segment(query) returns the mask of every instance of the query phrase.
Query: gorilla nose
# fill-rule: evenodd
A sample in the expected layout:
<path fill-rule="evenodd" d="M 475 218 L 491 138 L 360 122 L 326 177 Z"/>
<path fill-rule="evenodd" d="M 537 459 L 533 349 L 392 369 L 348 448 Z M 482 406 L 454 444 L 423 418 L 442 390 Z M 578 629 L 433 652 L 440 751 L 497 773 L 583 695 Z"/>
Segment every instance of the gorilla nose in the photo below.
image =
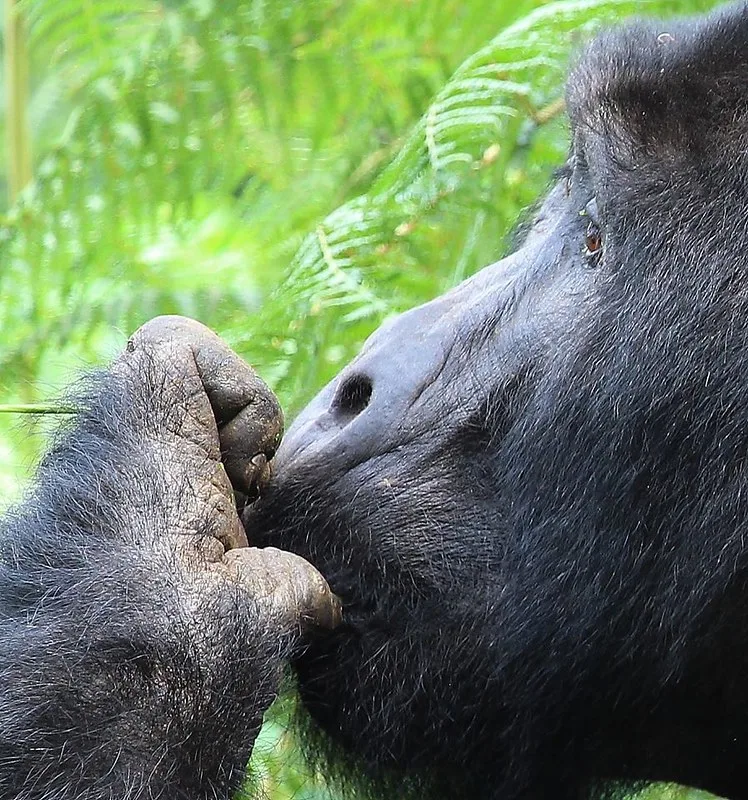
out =
<path fill-rule="evenodd" d="M 337 416 L 342 423 L 352 419 L 362 412 L 370 403 L 373 391 L 373 381 L 367 374 L 355 373 L 342 379 L 335 390 L 330 407 L 332 413 Z"/>
<path fill-rule="evenodd" d="M 431 424 L 432 413 L 443 410 L 424 406 L 433 391 L 434 382 L 443 378 L 443 368 L 449 352 L 441 325 L 421 324 L 433 312 L 428 308 L 422 307 L 388 321 L 369 340 L 360 353 L 301 413 L 289 430 L 275 458 L 275 463 L 279 471 L 293 464 L 295 469 L 317 469 L 322 462 L 329 471 L 350 469 L 370 458 L 396 448 L 398 443 L 418 435 L 418 429 Z"/>
<path fill-rule="evenodd" d="M 387 321 L 369 338 L 358 355 L 300 412 L 282 440 L 272 462 L 272 476 L 264 496 L 247 510 L 242 518 L 252 540 L 271 543 L 272 536 L 265 537 L 264 530 L 276 530 L 267 523 L 277 513 L 284 514 L 291 511 L 283 506 L 300 492 L 305 498 L 305 514 L 316 515 L 315 487 L 330 487 L 351 476 L 357 487 L 373 480 L 383 486 L 387 483 L 391 463 L 400 461 L 402 448 L 423 438 L 430 442 L 435 425 L 430 401 L 435 383 L 443 373 L 444 361 L 450 351 L 442 346 L 443 332 L 433 325 L 418 324 L 426 315 L 423 310 L 415 309 Z M 439 416 L 444 406 L 437 403 Z M 409 450 L 419 452 L 418 446 Z"/>
<path fill-rule="evenodd" d="M 441 442 L 453 441 L 474 424 L 496 387 L 519 375 L 554 344 L 544 332 L 549 320 L 557 319 L 564 297 L 575 303 L 580 291 L 575 272 L 567 289 L 550 292 L 544 288 L 561 258 L 561 250 L 550 249 L 545 235 L 501 261 L 486 268 L 443 295 L 385 321 L 367 340 L 357 357 L 300 413 L 282 442 L 275 459 L 277 475 L 288 468 L 289 480 L 321 469 L 331 478 L 368 460 L 391 454 L 396 458 L 401 448 L 417 443 L 422 454 L 438 451 Z M 528 291 L 528 271 L 539 288 L 535 293 Z"/>

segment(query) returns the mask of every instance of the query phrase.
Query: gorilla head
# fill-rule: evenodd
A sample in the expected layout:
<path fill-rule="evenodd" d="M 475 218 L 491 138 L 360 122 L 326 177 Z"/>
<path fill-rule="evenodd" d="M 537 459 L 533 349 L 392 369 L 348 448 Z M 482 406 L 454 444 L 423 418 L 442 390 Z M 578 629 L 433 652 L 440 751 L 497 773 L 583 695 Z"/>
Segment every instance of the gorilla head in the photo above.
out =
<path fill-rule="evenodd" d="M 747 551 L 748 495 L 748 9 L 742 5 L 698 21 L 633 25 L 595 41 L 572 72 L 567 95 L 572 141 L 571 153 L 519 249 L 448 293 L 383 325 L 349 366 L 300 415 L 278 452 L 274 483 L 245 521 L 262 541 L 300 552 L 319 568 L 345 603 L 345 626 L 309 649 L 297 664 L 302 699 L 320 726 L 373 773 L 428 774 L 448 797 L 575 795 L 600 780 L 678 780 L 737 797 L 745 794 L 744 750 L 748 744 Z"/>

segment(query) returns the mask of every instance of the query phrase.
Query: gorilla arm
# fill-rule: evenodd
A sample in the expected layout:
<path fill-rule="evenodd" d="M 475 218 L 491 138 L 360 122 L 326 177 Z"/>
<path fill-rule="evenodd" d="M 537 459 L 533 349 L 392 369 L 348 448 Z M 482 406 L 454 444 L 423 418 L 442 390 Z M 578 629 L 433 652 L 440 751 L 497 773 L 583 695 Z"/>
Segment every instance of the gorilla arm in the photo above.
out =
<path fill-rule="evenodd" d="M 264 713 L 276 694 L 283 662 L 308 628 L 334 627 L 340 611 L 324 580 L 307 562 L 287 552 L 249 548 L 233 502 L 233 489 L 251 493 L 256 472 L 277 447 L 282 423 L 276 400 L 256 375 L 209 330 L 190 320 L 167 316 L 148 323 L 128 342 L 127 350 L 80 400 L 81 413 L 43 461 L 30 499 L 4 519 L 0 539 L 0 797 L 104 800 L 228 798 L 240 782 Z"/>

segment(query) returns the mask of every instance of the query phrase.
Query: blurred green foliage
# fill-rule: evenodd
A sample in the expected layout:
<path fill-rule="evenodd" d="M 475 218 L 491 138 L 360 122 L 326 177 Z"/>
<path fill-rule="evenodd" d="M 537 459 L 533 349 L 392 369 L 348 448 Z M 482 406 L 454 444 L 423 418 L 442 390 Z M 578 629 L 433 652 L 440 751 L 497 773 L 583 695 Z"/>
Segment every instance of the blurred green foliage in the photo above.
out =
<path fill-rule="evenodd" d="M 543 189 L 567 149 L 567 132 L 563 112 L 563 78 L 570 55 L 599 25 L 636 13 L 688 13 L 712 6 L 708 0 L 638 3 L 633 0 L 570 0 L 552 4 L 523 0 L 268 0 L 18 0 L 29 30 L 30 114 L 35 179 L 13 206 L 0 207 L 0 403 L 35 405 L 58 395 L 75 374 L 114 355 L 135 327 L 158 313 L 179 313 L 196 317 L 216 329 L 267 378 L 291 415 L 356 352 L 364 338 L 387 316 L 436 295 L 503 253 L 511 226 Z M 281 711 L 264 728 L 254 761 L 256 775 L 269 799 L 323 797 L 322 782 L 301 770 Z M 0 413 L 0 498 L 16 496 L 40 450 L 43 419 Z M 684 790 L 656 790 L 671 800 Z"/>

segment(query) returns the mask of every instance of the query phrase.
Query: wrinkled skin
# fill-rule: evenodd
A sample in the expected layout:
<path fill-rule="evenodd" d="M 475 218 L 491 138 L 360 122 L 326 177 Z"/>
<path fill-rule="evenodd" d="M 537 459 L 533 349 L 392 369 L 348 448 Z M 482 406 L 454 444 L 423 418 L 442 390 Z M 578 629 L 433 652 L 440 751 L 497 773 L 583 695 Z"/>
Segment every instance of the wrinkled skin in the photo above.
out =
<path fill-rule="evenodd" d="M 345 603 L 344 623 L 333 636 L 314 643 L 296 662 L 302 699 L 320 727 L 373 775 L 430 776 L 442 797 L 576 797 L 603 780 L 678 780 L 736 798 L 746 796 L 748 731 L 746 626 L 748 395 L 748 11 L 741 6 L 702 21 L 637 25 L 597 40 L 572 72 L 567 93 L 573 143 L 567 164 L 518 250 L 446 294 L 383 325 L 355 358 L 297 419 L 279 448 L 270 489 L 244 517 L 265 543 L 296 551 L 316 565 Z"/>

